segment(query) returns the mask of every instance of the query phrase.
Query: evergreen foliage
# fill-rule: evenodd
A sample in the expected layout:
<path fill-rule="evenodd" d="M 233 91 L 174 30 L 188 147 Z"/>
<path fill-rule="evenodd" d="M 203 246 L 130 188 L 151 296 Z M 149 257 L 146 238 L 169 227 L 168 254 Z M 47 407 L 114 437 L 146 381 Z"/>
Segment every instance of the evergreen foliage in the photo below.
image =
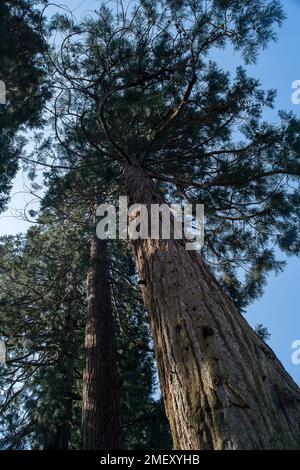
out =
<path fill-rule="evenodd" d="M 41 31 L 41 12 L 37 10 L 36 6 L 46 2 L 34 0 L 2 0 L 0 6 L 0 80 L 4 82 L 6 90 L 6 104 L 0 104 L 0 212 L 7 202 L 12 180 L 18 170 L 20 154 L 25 143 L 18 133 L 18 131 L 32 128 L 41 125 L 42 117 L 41 112 L 49 95 L 49 90 L 46 85 L 46 66 L 45 55 L 48 46 Z"/>

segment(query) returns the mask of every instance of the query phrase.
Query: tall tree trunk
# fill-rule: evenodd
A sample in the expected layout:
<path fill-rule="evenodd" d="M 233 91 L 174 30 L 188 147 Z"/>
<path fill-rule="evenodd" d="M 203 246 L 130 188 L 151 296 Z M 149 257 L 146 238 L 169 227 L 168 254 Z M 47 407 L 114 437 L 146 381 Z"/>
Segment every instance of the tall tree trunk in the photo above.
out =
<path fill-rule="evenodd" d="M 88 302 L 85 339 L 86 361 L 84 376 L 82 432 L 83 449 L 92 450 L 109 450 L 122 448 L 121 439 L 118 390 L 117 382 L 116 352 L 115 347 L 109 276 L 109 269 L 107 259 L 107 249 L 106 242 L 95 237 L 91 244 L 91 267 L 87 278 Z"/>
<path fill-rule="evenodd" d="M 75 304 L 72 292 L 73 284 L 75 280 L 73 274 L 71 274 L 68 287 L 69 293 L 65 303 L 65 314 L 63 326 L 62 342 L 57 361 L 57 371 L 59 375 L 63 377 L 62 383 L 58 384 L 59 389 L 54 392 L 60 395 L 59 415 L 52 424 L 53 428 L 49 435 L 48 442 L 45 448 L 49 450 L 68 450 L 70 442 L 71 434 L 73 404 L 74 370 L 74 332 L 75 328 L 74 313 Z"/>
<path fill-rule="evenodd" d="M 171 429 L 175 449 L 300 449 L 300 393 L 299 389 L 270 348 L 259 338 L 239 312 L 232 301 L 222 290 L 197 252 L 186 250 L 183 242 L 178 240 L 149 240 L 133 240 L 133 249 L 137 267 L 142 284 L 142 292 L 145 304 L 149 312 L 162 392 Z M 124 171 L 129 203 L 155 204 L 163 202 L 152 181 L 137 165 L 127 165 Z"/>

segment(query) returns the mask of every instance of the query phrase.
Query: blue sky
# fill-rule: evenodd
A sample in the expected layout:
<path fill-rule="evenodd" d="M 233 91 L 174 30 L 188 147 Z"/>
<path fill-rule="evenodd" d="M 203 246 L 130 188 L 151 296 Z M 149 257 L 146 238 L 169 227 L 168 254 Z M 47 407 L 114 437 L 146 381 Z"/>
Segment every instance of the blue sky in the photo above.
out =
<path fill-rule="evenodd" d="M 291 359 L 291 345 L 293 341 L 300 338 L 300 258 L 289 258 L 287 267 L 282 274 L 270 277 L 264 296 L 254 303 L 248 308 L 246 317 L 251 324 L 262 323 L 268 327 L 272 335 L 269 343 L 296 381 L 300 384 L 300 365 L 293 365 Z M 284 6 L 287 18 L 283 26 L 279 31 L 279 38 L 277 43 L 270 45 L 268 49 L 261 54 L 256 65 L 249 67 L 250 74 L 259 78 L 263 86 L 267 88 L 273 88 L 277 90 L 277 108 L 291 110 L 300 118 L 300 106 L 292 103 L 291 96 L 293 91 L 291 85 L 294 80 L 300 80 L 300 56 L 299 52 L 300 34 L 300 0 L 284 0 Z"/>
<path fill-rule="evenodd" d="M 293 351 L 291 346 L 294 341 L 300 339 L 300 258 L 285 258 L 284 254 L 278 253 L 280 259 L 286 259 L 288 264 L 284 272 L 276 276 L 271 274 L 263 296 L 258 300 L 249 306 L 245 315 L 250 324 L 254 326 L 258 323 L 262 323 L 267 326 L 271 334 L 269 344 L 297 383 L 300 384 L 300 365 L 293 365 L 291 358 Z M 300 0 L 284 0 L 283 4 L 287 17 L 282 27 L 278 31 L 278 42 L 270 44 L 268 48 L 260 54 L 256 64 L 247 67 L 248 74 L 259 79 L 264 89 L 272 88 L 277 90 L 276 109 L 267 111 L 266 116 L 267 120 L 276 120 L 276 116 L 279 109 L 292 110 L 300 119 L 300 105 L 294 105 L 291 98 L 293 93 L 292 84 L 295 80 L 300 80 L 300 56 L 299 52 L 300 36 Z M 226 69 L 232 70 L 241 63 L 238 54 L 229 51 L 225 53 L 217 53 L 217 62 Z"/>
<path fill-rule="evenodd" d="M 292 376 L 300 385 L 300 365 L 293 365 L 291 358 L 293 350 L 291 346 L 293 341 L 300 340 L 300 282 L 300 258 L 289 258 L 287 267 L 283 273 L 277 276 L 270 276 L 264 295 L 250 306 L 246 313 L 246 318 L 253 326 L 257 323 L 262 323 L 267 326 L 272 335 L 269 343 Z M 273 88 L 277 90 L 277 98 L 276 103 L 277 109 L 291 110 L 300 117 L 300 106 L 292 103 L 291 96 L 293 91 L 291 87 L 293 81 L 300 80 L 300 56 L 299 52 L 300 36 L 300 0 L 285 0 L 283 4 L 286 12 L 287 18 L 279 32 L 278 42 L 270 45 L 267 50 L 263 51 L 260 55 L 256 65 L 248 67 L 249 74 L 260 79 L 263 88 Z M 15 217 L 32 198 L 26 189 L 26 178 L 19 172 L 12 191 L 13 196 L 8 211 L 0 216 L 0 234 L 21 232 L 26 230 L 29 224 Z M 95 10 L 99 2 L 95 0 L 64 0 L 60 3 L 67 5 L 73 10 L 75 16 L 79 16 L 88 9 Z M 239 63 L 239 59 L 230 52 L 227 52 L 218 57 L 218 62 L 227 69 L 231 69 Z M 268 118 L 274 118 L 274 115 L 268 113 Z"/>

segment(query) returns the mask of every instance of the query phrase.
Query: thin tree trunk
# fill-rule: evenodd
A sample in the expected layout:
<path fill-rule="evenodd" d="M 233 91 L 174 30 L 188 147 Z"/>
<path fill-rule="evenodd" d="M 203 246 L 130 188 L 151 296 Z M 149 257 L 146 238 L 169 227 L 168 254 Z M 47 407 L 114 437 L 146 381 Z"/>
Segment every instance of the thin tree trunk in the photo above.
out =
<path fill-rule="evenodd" d="M 50 433 L 48 443 L 45 448 L 49 450 L 68 450 L 70 445 L 73 401 L 74 371 L 74 359 L 73 348 L 75 324 L 74 319 L 74 300 L 72 294 L 72 286 L 74 279 L 73 275 L 71 275 L 69 286 L 70 294 L 66 300 L 62 339 L 63 341 L 57 361 L 57 370 L 59 375 L 63 377 L 63 382 L 59 386 L 60 397 L 59 418 L 56 418 L 57 422 L 53 422 L 54 430 Z"/>
<path fill-rule="evenodd" d="M 109 450 L 122 448 L 121 439 L 117 377 L 116 355 L 114 335 L 110 288 L 109 283 L 109 269 L 107 259 L 107 249 L 106 242 L 95 237 L 91 244 L 91 268 L 87 278 L 88 302 L 85 339 L 86 361 L 84 376 L 82 432 L 83 449 L 92 450 Z"/>
<path fill-rule="evenodd" d="M 142 284 L 142 292 L 145 304 L 149 312 L 157 360 L 161 388 L 170 425 L 175 449 L 300 449 L 300 391 L 273 352 L 256 334 L 241 315 L 230 298 L 226 295 L 214 279 L 198 253 L 186 250 L 183 242 L 175 240 L 149 240 L 133 240 L 134 257 Z M 155 204 L 163 202 L 152 182 L 138 166 L 127 165 L 124 171 L 129 203 Z"/>

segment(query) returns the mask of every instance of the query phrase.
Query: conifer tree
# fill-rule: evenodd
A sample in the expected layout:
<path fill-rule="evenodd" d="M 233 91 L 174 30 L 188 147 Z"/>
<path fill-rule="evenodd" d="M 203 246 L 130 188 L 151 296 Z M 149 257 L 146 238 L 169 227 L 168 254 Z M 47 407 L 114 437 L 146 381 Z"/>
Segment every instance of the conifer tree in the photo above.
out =
<path fill-rule="evenodd" d="M 6 341 L 8 353 L 6 365 L 1 366 L 1 392 L 0 409 L 1 449 L 78 449 L 83 447 L 81 434 L 83 375 L 85 365 L 84 352 L 84 334 L 88 304 L 86 292 L 86 275 L 89 270 L 92 210 L 87 215 L 88 202 L 96 196 L 92 193 L 78 205 L 78 197 L 81 191 L 77 178 L 58 176 L 54 170 L 48 177 L 48 191 L 43 200 L 36 227 L 31 228 L 25 236 L 1 238 L 0 301 L 1 339 Z M 118 245 L 110 255 L 111 259 L 110 281 L 113 293 L 114 328 L 116 333 L 119 390 L 122 421 L 122 434 L 126 448 L 160 448 L 162 441 L 167 448 L 170 442 L 162 404 L 154 398 L 155 382 L 153 355 L 149 346 L 149 332 L 146 315 L 140 300 L 132 256 L 126 246 Z M 137 373 L 142 380 L 136 381 Z M 102 363 L 102 367 L 111 365 Z M 106 433 L 107 442 L 110 436 Z"/>
<path fill-rule="evenodd" d="M 41 125 L 41 111 L 49 95 L 49 91 L 46 86 L 46 65 L 45 54 L 48 45 L 40 29 L 41 24 L 40 19 L 41 12 L 37 10 L 36 6 L 44 2 L 33 0 L 2 0 L 0 6 L 0 79 L 2 83 L 1 91 L 4 93 L 3 100 L 7 102 L 0 105 L 0 204 L 1 211 L 7 202 L 12 180 L 18 169 L 20 153 L 25 141 L 16 133 L 25 128 L 29 129 Z"/>
<path fill-rule="evenodd" d="M 275 38 L 273 26 L 282 22 L 284 14 L 277 0 L 211 0 L 171 0 L 155 1 L 139 0 L 127 8 L 124 1 L 117 12 L 104 4 L 93 17 L 88 17 L 79 25 L 61 16 L 54 19 L 51 27 L 65 33 L 63 45 L 53 55 L 56 71 L 53 79 L 60 93 L 52 106 L 57 129 L 75 116 L 68 113 L 68 103 L 76 98 L 76 120 L 86 138 L 118 172 L 116 183 L 125 190 L 131 204 L 157 204 L 183 197 L 184 201 L 206 203 L 206 243 L 201 253 L 186 251 L 183 242 L 176 240 L 134 240 L 133 249 L 145 304 L 149 312 L 161 387 L 176 449 L 299 449 L 300 397 L 299 389 L 270 349 L 249 326 L 238 309 L 261 293 L 268 271 L 281 268 L 271 247 L 277 245 L 288 254 L 299 254 L 299 123 L 291 114 L 281 113 L 279 123 L 269 124 L 261 120 L 264 107 L 273 106 L 274 91 L 262 92 L 257 80 L 248 77 L 244 69 L 239 66 L 234 79 L 211 60 L 212 51 L 230 46 L 241 53 L 241 61 L 254 62 L 260 49 Z M 243 284 L 237 279 L 237 270 L 242 266 L 248 270 Z"/>

